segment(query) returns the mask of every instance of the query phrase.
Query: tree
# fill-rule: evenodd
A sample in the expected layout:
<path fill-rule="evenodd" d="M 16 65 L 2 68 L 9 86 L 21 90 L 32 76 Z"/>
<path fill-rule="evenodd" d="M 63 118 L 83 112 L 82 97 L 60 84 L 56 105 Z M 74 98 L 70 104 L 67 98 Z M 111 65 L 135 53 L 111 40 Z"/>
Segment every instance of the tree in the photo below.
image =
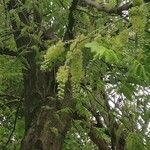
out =
<path fill-rule="evenodd" d="M 149 38 L 150 37 L 149 18 L 150 5 L 147 1 L 139 0 L 131 0 L 127 2 L 123 0 L 114 0 L 110 1 L 96 0 L 73 0 L 63 1 L 59 0 L 43 1 L 36 0 L 32 1 L 28 0 L 3 0 L 0 4 L 1 17 L 0 34 L 0 75 L 0 101 L 1 99 L 0 131 L 2 136 L 0 142 L 1 149 L 12 149 L 31 150 L 41 150 L 80 149 L 91 150 L 95 149 L 104 150 L 131 150 L 135 149 L 146 150 L 150 148 L 149 122 L 150 114 L 149 110 L 150 104 L 149 100 L 150 70 L 149 58 L 150 58 L 149 48 L 150 43 Z"/>

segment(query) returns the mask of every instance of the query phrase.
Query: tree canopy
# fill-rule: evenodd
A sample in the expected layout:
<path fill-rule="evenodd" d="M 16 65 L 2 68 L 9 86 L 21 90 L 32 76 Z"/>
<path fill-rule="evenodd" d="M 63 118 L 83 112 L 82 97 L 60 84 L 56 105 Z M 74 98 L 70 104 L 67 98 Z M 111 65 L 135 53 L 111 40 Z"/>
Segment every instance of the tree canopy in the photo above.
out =
<path fill-rule="evenodd" d="M 0 149 L 9 150 L 109 150 L 150 150 L 150 41 L 150 5 L 149 0 L 41 0 L 0 0 L 0 18 L 1 22 L 0 27 Z"/>

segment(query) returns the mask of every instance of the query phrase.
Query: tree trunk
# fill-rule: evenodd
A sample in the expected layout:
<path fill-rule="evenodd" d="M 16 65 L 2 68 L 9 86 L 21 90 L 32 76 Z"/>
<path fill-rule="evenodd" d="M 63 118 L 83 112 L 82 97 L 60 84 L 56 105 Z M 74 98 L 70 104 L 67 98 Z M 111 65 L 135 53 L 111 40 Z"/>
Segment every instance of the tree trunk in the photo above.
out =
<path fill-rule="evenodd" d="M 18 27 L 16 22 L 12 17 L 11 22 L 11 26 L 14 31 L 14 39 L 16 43 L 17 48 L 21 51 L 25 49 L 26 50 L 22 57 L 26 60 L 23 63 L 25 67 L 23 70 L 24 84 L 24 106 L 25 128 L 25 134 L 21 144 L 21 150 L 58 150 L 62 149 L 66 133 L 69 129 L 71 122 L 72 115 L 70 112 L 64 113 L 66 114 L 59 113 L 62 109 L 69 108 L 74 108 L 74 102 L 72 98 L 70 82 L 67 83 L 65 92 L 65 96 L 63 101 L 59 101 L 57 98 L 57 93 L 56 88 L 57 90 L 56 77 L 56 73 L 57 69 L 56 68 L 50 72 L 42 72 L 37 64 L 36 59 L 36 52 L 33 47 L 39 48 L 39 43 L 33 39 L 31 35 L 22 35 L 21 32 L 23 26 Z M 77 5 L 78 0 L 73 0 L 72 4 L 70 8 L 70 13 L 69 18 L 70 20 L 68 29 L 65 36 L 64 41 L 73 38 L 72 31 L 74 23 L 73 19 L 73 12 Z M 17 12 L 21 22 L 30 27 L 30 19 L 29 14 L 25 8 L 21 12 Z M 17 9 L 21 5 L 25 3 L 25 0 L 12 0 L 7 3 L 8 11 L 13 9 Z M 42 23 L 39 12 L 34 10 L 34 15 L 33 15 L 35 23 L 39 25 Z"/>
<path fill-rule="evenodd" d="M 63 114 L 59 113 L 62 109 L 67 108 L 72 108 L 73 106 L 73 102 L 71 94 L 69 90 L 67 90 L 67 89 L 71 89 L 69 82 L 66 86 L 67 86 L 64 99 L 62 104 L 56 97 L 56 89 L 57 85 L 55 82 L 55 73 L 54 71 L 55 69 L 50 72 L 42 72 L 36 64 L 34 54 L 31 53 L 30 52 L 26 58 L 27 59 L 30 66 L 29 68 L 24 70 L 23 72 L 24 76 L 24 102 L 25 124 L 25 135 L 22 141 L 21 148 L 21 150 L 58 150 L 62 149 L 65 137 L 66 134 L 69 129 L 71 121 L 71 114 L 70 112 Z"/>
<path fill-rule="evenodd" d="M 32 126 L 28 129 L 24 138 L 22 142 L 21 149 L 22 150 L 58 150 L 62 149 L 62 148 L 67 130 L 68 130 L 70 123 L 66 121 L 60 121 L 52 114 L 55 114 L 55 112 L 49 110 L 45 110 L 44 108 L 40 110 L 40 111 L 37 118 L 33 122 Z"/>
<path fill-rule="evenodd" d="M 65 137 L 66 134 L 69 129 L 71 121 L 71 114 L 70 112 L 63 114 L 62 114 L 58 112 L 65 108 L 69 108 L 73 107 L 73 101 L 71 93 L 68 89 L 72 89 L 69 83 L 69 80 L 66 86 L 65 96 L 63 102 L 62 104 L 62 102 L 58 100 L 56 95 L 57 93 L 56 88 L 57 90 L 57 85 L 55 81 L 56 76 L 54 75 L 56 74 L 55 69 L 50 72 L 45 72 L 41 71 L 39 66 L 36 63 L 34 53 L 29 53 L 26 57 L 28 64 L 30 67 L 27 69 L 23 70 L 24 78 L 24 102 L 25 124 L 25 135 L 22 141 L 21 148 L 21 150 L 58 150 L 62 149 Z"/>

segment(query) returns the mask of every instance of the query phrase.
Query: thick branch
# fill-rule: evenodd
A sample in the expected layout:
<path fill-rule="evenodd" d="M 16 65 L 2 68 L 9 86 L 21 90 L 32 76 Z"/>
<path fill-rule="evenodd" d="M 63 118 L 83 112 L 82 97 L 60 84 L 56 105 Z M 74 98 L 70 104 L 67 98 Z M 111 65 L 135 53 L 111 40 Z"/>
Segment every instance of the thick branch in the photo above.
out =
<path fill-rule="evenodd" d="M 89 133 L 88 134 L 91 140 L 98 146 L 99 150 L 110 150 L 109 144 L 102 138 L 98 137 L 97 134 L 97 132 L 93 129 L 95 128 L 91 128 Z"/>
<path fill-rule="evenodd" d="M 88 134 L 89 137 L 94 144 L 98 146 L 97 147 L 100 149 L 98 150 L 110 150 L 110 143 L 106 141 L 103 137 L 98 136 L 97 130 L 95 130 L 95 127 L 99 128 L 97 126 L 97 124 L 91 122 L 91 126 L 90 129 L 88 125 L 87 128 L 89 129 Z M 84 120 L 86 123 L 87 118 L 84 116 L 80 116 L 76 113 L 74 113 L 73 118 L 75 120 Z M 103 126 L 100 122 L 101 126 L 100 124 L 100 128 L 103 128 Z M 83 128 L 83 130 L 86 124 L 85 123 L 83 127 L 82 125 Z M 107 132 L 106 134 L 108 135 Z M 92 113 L 93 115 L 93 112 Z"/>

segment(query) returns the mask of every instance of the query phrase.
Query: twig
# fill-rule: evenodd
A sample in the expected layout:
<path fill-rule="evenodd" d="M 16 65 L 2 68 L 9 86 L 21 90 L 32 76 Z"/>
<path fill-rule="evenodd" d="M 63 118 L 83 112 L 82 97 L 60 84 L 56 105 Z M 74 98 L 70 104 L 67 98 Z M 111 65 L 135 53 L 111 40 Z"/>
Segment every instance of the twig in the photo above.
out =
<path fill-rule="evenodd" d="M 86 37 L 81 40 L 82 41 L 77 41 L 79 42 L 75 44 L 77 44 L 82 42 L 86 40 L 92 38 L 90 37 L 95 38 L 97 38 L 102 35 L 99 33 L 101 33 L 107 29 L 113 25 L 111 24 L 114 24 L 123 19 L 125 18 L 123 17 L 121 18 L 120 18 L 112 23 L 109 24 L 101 29 L 100 28 L 96 29 L 85 36 Z M 65 44 L 74 43 L 72 42 L 76 41 L 76 39 L 72 39 L 72 40 L 65 41 Z"/>
<path fill-rule="evenodd" d="M 20 99 L 20 97 L 19 96 L 15 96 L 7 94 L 0 94 L 0 98 L 1 97 L 8 99 Z"/>
<path fill-rule="evenodd" d="M 77 10 L 82 12 L 92 17 L 98 18 L 102 17 L 99 15 L 95 15 L 86 10 L 81 7 L 78 7 Z"/>

